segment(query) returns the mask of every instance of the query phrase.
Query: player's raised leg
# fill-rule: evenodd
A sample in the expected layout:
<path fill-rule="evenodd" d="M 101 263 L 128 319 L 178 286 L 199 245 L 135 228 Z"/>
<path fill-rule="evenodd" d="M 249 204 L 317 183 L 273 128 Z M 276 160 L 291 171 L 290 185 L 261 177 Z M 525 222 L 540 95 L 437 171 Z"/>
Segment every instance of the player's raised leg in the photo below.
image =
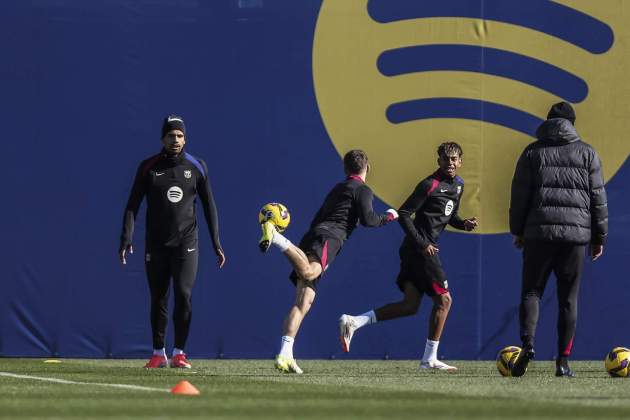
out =
<path fill-rule="evenodd" d="M 313 280 L 319 277 L 323 270 L 321 264 L 317 261 L 311 261 L 306 255 L 303 250 L 296 246 L 276 229 L 275 225 L 270 221 L 266 221 L 261 224 L 263 234 L 259 243 L 261 249 L 264 252 L 272 245 L 276 246 L 287 258 L 294 269 L 297 275 L 301 278 L 309 280 Z"/>
<path fill-rule="evenodd" d="M 420 305 L 422 294 L 410 283 L 406 283 L 402 286 L 404 293 L 404 298 L 400 301 L 387 304 L 377 309 L 369 311 L 363 314 L 354 316 L 344 314 L 339 318 L 340 338 L 343 352 L 349 352 L 351 341 L 356 330 L 367 325 L 373 324 L 377 322 L 389 320 L 416 314 Z"/>

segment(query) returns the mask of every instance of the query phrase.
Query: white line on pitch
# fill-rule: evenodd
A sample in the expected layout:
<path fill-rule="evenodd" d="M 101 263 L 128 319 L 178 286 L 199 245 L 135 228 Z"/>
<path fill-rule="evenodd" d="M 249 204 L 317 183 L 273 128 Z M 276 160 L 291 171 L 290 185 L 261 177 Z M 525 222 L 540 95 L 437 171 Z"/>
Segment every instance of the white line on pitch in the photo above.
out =
<path fill-rule="evenodd" d="M 73 385 L 86 385 L 108 387 L 124 389 L 157 392 L 171 392 L 168 389 L 156 388 L 142 386 L 122 384 L 102 383 L 73 381 L 69 380 L 34 376 L 17 374 L 6 372 L 0 372 L 0 376 L 22 379 L 27 379 L 64 384 Z"/>

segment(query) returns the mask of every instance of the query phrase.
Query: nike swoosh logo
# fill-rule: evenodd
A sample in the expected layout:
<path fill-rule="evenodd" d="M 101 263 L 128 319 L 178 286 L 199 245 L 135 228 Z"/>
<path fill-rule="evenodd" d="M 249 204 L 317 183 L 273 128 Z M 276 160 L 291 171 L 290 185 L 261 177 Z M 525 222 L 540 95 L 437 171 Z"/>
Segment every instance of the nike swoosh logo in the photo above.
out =
<path fill-rule="evenodd" d="M 189 249 L 191 248 L 187 248 L 188 253 L 189 252 L 191 252 L 195 251 L 195 248 Z"/>
<path fill-rule="evenodd" d="M 156 176 L 160 176 L 164 174 L 164 172 L 160 173 L 155 172 L 157 173 L 155 173 Z"/>
<path fill-rule="evenodd" d="M 443 193 L 448 191 L 448 189 L 440 189 L 440 192 Z"/>

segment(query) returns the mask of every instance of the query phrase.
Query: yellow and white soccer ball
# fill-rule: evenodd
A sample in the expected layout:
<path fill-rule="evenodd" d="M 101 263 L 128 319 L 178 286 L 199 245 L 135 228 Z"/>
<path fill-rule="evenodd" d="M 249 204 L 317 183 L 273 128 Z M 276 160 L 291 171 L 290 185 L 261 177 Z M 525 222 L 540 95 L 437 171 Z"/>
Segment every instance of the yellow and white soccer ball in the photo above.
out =
<path fill-rule="evenodd" d="M 520 347 L 514 346 L 507 346 L 499 351 L 496 358 L 496 364 L 500 374 L 503 376 L 511 376 L 511 370 L 515 362 L 519 356 L 522 350 Z"/>
<path fill-rule="evenodd" d="M 273 202 L 264 205 L 261 209 L 259 213 L 259 221 L 261 224 L 269 220 L 276 228 L 279 232 L 283 232 L 290 224 L 290 214 L 287 208 L 282 204 Z"/>
<path fill-rule="evenodd" d="M 615 377 L 628 377 L 630 372 L 630 349 L 623 347 L 614 347 L 608 354 L 605 359 L 605 367 L 610 376 Z"/>

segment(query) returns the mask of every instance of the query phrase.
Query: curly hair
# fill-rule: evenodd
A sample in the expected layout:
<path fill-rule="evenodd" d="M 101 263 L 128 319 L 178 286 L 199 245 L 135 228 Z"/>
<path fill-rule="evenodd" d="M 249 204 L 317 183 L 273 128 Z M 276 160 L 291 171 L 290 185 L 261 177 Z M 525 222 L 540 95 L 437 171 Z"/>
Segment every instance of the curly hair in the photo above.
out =
<path fill-rule="evenodd" d="M 445 157 L 450 154 L 457 153 L 459 157 L 463 157 L 463 151 L 461 147 L 458 143 L 454 142 L 444 142 L 437 148 L 437 153 L 439 157 Z"/>

